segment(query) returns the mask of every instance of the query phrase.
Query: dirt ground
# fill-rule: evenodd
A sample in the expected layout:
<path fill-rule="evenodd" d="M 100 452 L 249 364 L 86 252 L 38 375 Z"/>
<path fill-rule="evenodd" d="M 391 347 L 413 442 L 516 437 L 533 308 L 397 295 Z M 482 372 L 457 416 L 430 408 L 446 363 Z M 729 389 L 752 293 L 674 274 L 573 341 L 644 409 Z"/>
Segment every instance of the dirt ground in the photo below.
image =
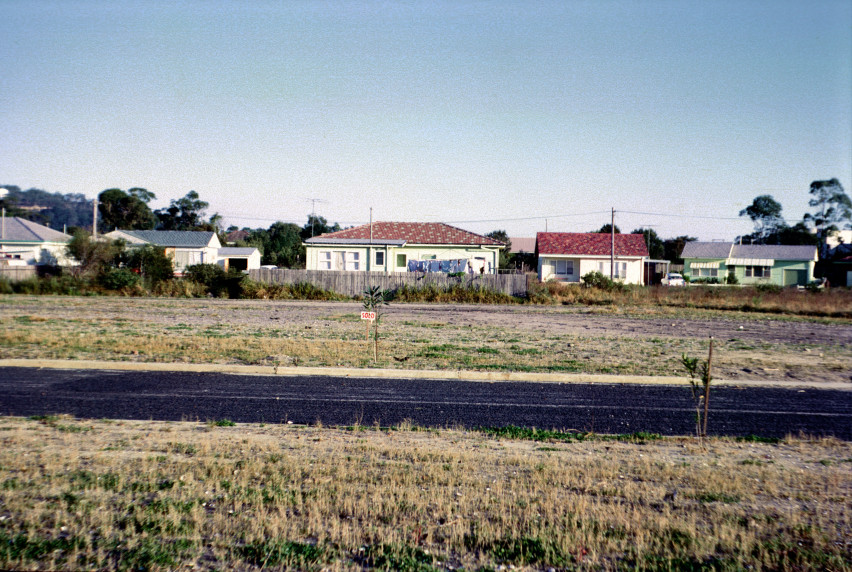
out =
<path fill-rule="evenodd" d="M 398 364 L 390 363 L 391 367 L 434 368 L 429 360 L 408 359 L 424 353 L 416 348 L 446 344 L 468 351 L 468 358 L 459 366 L 452 362 L 436 366 L 475 369 L 482 365 L 483 345 L 513 351 L 520 356 L 527 352 L 539 355 L 525 358 L 528 366 L 554 353 L 563 354 L 587 373 L 609 372 L 600 365 L 608 359 L 615 363 L 610 374 L 684 375 L 678 359 L 683 352 L 696 357 L 706 357 L 708 337 L 714 337 L 714 375 L 717 379 L 784 380 L 852 382 L 852 325 L 843 320 L 810 320 L 766 314 L 658 308 L 628 308 L 571 306 L 399 304 L 387 306 L 382 321 L 383 335 Z M 0 319 L 29 316 L 58 323 L 64 320 L 105 323 L 123 321 L 143 323 L 149 328 L 181 326 L 191 329 L 225 327 L 262 336 L 266 330 L 291 332 L 296 338 L 325 339 L 356 339 L 363 334 L 359 302 L 258 301 L 254 300 L 25 297 L 0 297 Z"/>

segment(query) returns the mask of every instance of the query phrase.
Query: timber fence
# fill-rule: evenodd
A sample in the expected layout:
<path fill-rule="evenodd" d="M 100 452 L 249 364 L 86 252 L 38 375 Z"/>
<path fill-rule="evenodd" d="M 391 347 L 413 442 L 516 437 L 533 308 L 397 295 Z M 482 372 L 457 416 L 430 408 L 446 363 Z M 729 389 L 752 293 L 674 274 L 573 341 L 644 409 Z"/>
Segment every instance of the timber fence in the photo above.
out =
<path fill-rule="evenodd" d="M 0 266 L 0 279 L 6 280 L 10 282 L 16 282 L 28 279 L 37 276 L 37 268 L 31 265 L 25 266 Z"/>
<path fill-rule="evenodd" d="M 290 269 L 261 269 L 249 270 L 250 277 L 253 281 L 275 284 L 288 284 L 309 283 L 321 289 L 352 297 L 360 296 L 369 288 L 378 286 L 383 290 L 395 291 L 404 286 L 415 289 L 433 287 L 439 289 L 447 289 L 458 285 L 506 294 L 510 296 L 522 297 L 527 295 L 527 276 L 522 274 L 486 275 L 474 275 L 466 274 L 460 278 L 443 273 L 421 273 L 417 272 L 389 273 L 358 271 L 341 271 Z"/>

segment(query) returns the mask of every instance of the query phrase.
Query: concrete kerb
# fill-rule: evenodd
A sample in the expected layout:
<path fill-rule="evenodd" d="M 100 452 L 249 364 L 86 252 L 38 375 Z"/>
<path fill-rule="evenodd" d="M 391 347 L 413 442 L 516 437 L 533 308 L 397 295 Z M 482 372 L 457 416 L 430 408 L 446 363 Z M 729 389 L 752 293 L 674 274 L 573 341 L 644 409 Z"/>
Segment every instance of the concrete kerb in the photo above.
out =
<path fill-rule="evenodd" d="M 667 385 L 687 385 L 687 377 L 622 375 L 507 372 L 490 372 L 455 370 L 416 370 L 353 368 L 264 366 L 256 365 L 170 363 L 129 362 L 84 360 L 14 359 L 0 359 L 0 367 L 25 367 L 30 368 L 137 371 L 220 373 L 274 376 L 326 376 L 359 378 L 432 379 L 456 380 L 476 382 L 516 382 L 584 384 L 594 383 L 611 384 Z M 721 380 L 713 380 L 713 386 L 806 388 L 852 391 L 852 383 L 842 383 L 834 382 L 818 383 L 782 380 Z"/>

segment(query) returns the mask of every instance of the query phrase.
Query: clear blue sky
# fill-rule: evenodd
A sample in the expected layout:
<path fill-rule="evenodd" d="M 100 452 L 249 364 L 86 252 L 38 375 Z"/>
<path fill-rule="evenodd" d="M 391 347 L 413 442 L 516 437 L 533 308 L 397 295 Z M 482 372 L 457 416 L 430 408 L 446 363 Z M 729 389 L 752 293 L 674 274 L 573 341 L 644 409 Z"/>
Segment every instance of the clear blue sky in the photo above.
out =
<path fill-rule="evenodd" d="M 852 196 L 852 2 L 827 0 L 447 2 L 157 2 L 0 0 L 0 183 L 94 197 L 105 188 L 143 186 L 156 194 L 155 209 L 195 189 L 228 224 L 264 228 L 276 220 L 304 223 L 315 198 L 317 213 L 346 225 L 368 222 L 370 206 L 375 220 L 450 222 L 479 233 L 504 228 L 512 236 L 533 236 L 536 231 L 588 231 L 608 221 L 611 207 L 623 232 L 650 225 L 663 237 L 688 234 L 704 240 L 729 239 L 751 230 L 751 222 L 736 217 L 759 194 L 773 194 L 791 223 L 806 211 L 810 182 L 837 177 Z"/>

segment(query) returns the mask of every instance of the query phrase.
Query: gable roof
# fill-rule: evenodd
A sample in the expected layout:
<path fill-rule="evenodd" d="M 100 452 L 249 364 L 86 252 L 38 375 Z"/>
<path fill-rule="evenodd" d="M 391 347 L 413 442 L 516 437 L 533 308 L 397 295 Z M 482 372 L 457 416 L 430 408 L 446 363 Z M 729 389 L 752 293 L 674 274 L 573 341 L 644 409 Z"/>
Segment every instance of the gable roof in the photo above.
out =
<path fill-rule="evenodd" d="M 697 242 L 693 241 L 686 243 L 681 254 L 681 258 L 716 259 L 727 259 L 733 245 L 727 242 Z"/>
<path fill-rule="evenodd" d="M 610 256 L 612 247 L 611 235 L 607 233 L 573 233 L 541 232 L 536 235 L 536 245 L 539 255 L 561 255 Z M 649 257 L 643 234 L 620 234 L 615 234 L 615 255 L 622 256 Z"/>
<path fill-rule="evenodd" d="M 5 241 L 26 242 L 68 242 L 72 237 L 67 234 L 19 217 L 4 217 L 1 225 L 2 229 L 0 239 Z"/>
<path fill-rule="evenodd" d="M 325 234 L 305 240 L 305 244 L 321 244 L 325 241 L 332 241 L 345 240 L 350 244 L 364 244 L 370 242 L 372 229 L 372 238 L 374 242 L 385 242 L 392 241 L 415 244 L 466 245 L 503 246 L 502 242 L 442 223 L 373 222 L 374 223 Z"/>
<path fill-rule="evenodd" d="M 250 236 L 249 232 L 242 230 L 238 230 L 230 232 L 226 236 L 226 242 L 235 242 L 245 240 Z"/>
<path fill-rule="evenodd" d="M 681 256 L 685 259 L 756 260 L 796 260 L 805 261 L 817 259 L 817 247 L 812 245 L 748 245 L 714 242 L 687 242 Z"/>
<path fill-rule="evenodd" d="M 146 230 L 119 230 L 118 232 L 125 234 L 150 244 L 166 247 L 201 248 L 208 247 L 213 239 L 218 243 L 218 239 L 214 233 L 210 231 L 168 231 Z"/>

